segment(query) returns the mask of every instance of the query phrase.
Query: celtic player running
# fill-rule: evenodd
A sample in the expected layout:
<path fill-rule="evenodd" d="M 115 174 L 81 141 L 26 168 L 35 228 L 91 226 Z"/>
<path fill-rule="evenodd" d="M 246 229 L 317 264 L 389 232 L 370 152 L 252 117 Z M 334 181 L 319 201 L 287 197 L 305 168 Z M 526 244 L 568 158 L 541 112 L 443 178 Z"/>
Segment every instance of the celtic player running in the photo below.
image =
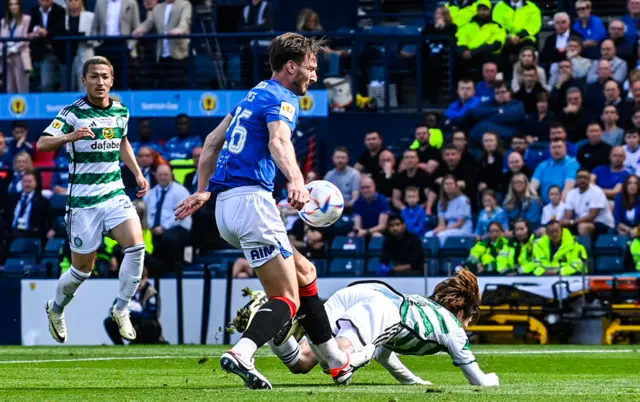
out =
<path fill-rule="evenodd" d="M 132 148 L 127 138 L 128 108 L 108 96 L 114 80 L 113 67 L 105 57 L 94 57 L 85 62 L 82 73 L 87 95 L 61 110 L 39 139 L 37 146 L 39 151 L 54 151 L 65 145 L 70 156 L 68 196 L 66 222 L 71 251 L 72 266 L 59 279 L 54 299 L 47 302 L 45 308 L 48 316 L 51 335 L 59 344 L 66 341 L 67 333 L 63 310 L 74 296 L 78 287 L 89 278 L 94 266 L 97 250 L 102 242 L 102 234 L 107 232 L 123 247 L 124 255 L 119 275 L 120 284 L 116 302 L 111 311 L 111 317 L 118 325 L 123 338 L 131 340 L 136 339 L 136 333 L 131 323 L 127 306 L 137 289 L 143 269 L 144 245 L 140 221 L 129 199 L 125 194 L 120 172 L 120 158 L 134 174 L 139 188 L 138 197 L 144 196 L 148 190 L 148 185 L 138 165 Z"/>

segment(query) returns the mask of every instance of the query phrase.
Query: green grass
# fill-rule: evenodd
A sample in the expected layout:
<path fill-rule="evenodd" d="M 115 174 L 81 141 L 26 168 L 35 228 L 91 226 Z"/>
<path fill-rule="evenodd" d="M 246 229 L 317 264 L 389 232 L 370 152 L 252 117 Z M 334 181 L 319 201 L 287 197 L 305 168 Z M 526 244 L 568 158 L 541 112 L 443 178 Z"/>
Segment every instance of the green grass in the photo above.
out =
<path fill-rule="evenodd" d="M 434 382 L 433 386 L 399 386 L 384 369 L 375 363 L 357 372 L 350 387 L 338 387 L 317 368 L 308 375 L 291 375 L 279 361 L 264 350 L 259 351 L 258 366 L 274 385 L 273 391 L 250 391 L 243 388 L 240 379 L 220 371 L 218 357 L 226 348 L 194 346 L 78 347 L 0 347 L 0 401 L 177 401 L 188 400 L 273 402 L 302 401 L 330 401 L 334 402 L 369 401 L 570 401 L 640 401 L 640 348 L 633 346 L 604 347 L 568 346 L 528 346 L 478 346 L 474 348 L 478 361 L 485 372 L 495 372 L 500 376 L 502 387 L 485 389 L 469 386 L 458 368 L 453 367 L 447 355 L 402 358 L 406 365 L 422 378 Z M 95 361 L 77 360 L 103 358 Z M 59 360 L 46 363 L 41 360 Z"/>

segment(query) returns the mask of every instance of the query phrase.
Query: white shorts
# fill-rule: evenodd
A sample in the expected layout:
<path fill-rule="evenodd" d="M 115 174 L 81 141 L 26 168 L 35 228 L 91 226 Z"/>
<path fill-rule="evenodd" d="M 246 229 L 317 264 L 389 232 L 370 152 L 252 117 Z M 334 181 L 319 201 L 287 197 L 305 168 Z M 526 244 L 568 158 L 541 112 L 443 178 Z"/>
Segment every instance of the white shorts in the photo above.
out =
<path fill-rule="evenodd" d="M 139 218 L 131 202 L 128 197 L 124 196 L 115 198 L 91 208 L 75 208 L 68 212 L 66 216 L 66 223 L 71 251 L 81 254 L 88 254 L 93 252 L 101 246 L 103 239 L 103 235 L 127 220 L 134 219 L 139 222 Z"/>
<path fill-rule="evenodd" d="M 286 259 L 293 255 L 292 250 L 282 218 L 271 193 L 258 186 L 246 186 L 228 190 L 219 194 L 216 203 L 215 215 L 218 228 L 223 239 L 236 248 L 242 249 L 249 264 L 253 268 L 258 268 L 280 254 Z"/>
<path fill-rule="evenodd" d="M 325 306 L 332 328 L 334 336 L 347 338 L 352 344 L 356 352 L 360 351 L 366 345 L 372 344 L 377 346 L 384 343 L 399 331 L 401 319 L 398 306 L 380 292 L 366 287 L 366 285 L 355 285 L 340 290 L 328 299 Z"/>

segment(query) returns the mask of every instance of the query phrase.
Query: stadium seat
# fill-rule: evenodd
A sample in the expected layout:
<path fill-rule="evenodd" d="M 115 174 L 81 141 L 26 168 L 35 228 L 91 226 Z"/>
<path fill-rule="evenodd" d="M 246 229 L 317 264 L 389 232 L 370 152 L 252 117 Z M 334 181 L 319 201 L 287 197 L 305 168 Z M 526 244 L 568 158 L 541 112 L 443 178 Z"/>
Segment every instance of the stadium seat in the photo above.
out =
<path fill-rule="evenodd" d="M 58 256 L 57 258 L 51 257 L 43 257 L 40 263 L 41 268 L 40 269 L 43 277 L 58 278 L 60 275 L 60 260 Z"/>
<path fill-rule="evenodd" d="M 366 275 L 369 276 L 376 276 L 376 272 L 378 268 L 380 265 L 380 258 L 376 257 L 371 257 L 373 258 L 368 258 L 366 261 Z"/>
<path fill-rule="evenodd" d="M 66 225 L 65 217 L 63 216 L 59 216 L 55 218 L 54 225 L 54 229 L 56 233 L 56 236 L 67 236 Z"/>
<path fill-rule="evenodd" d="M 56 194 L 54 194 L 50 199 L 51 206 L 53 210 L 55 215 L 64 215 L 65 209 L 66 209 L 67 197 L 66 195 Z"/>
<path fill-rule="evenodd" d="M 364 239 L 362 238 L 355 237 L 337 236 L 333 241 L 331 247 L 331 252 L 341 255 L 360 255 L 364 254 L 365 248 Z"/>
<path fill-rule="evenodd" d="M 594 249 L 594 257 L 605 256 L 624 256 L 629 239 L 627 236 L 604 234 L 599 236 L 596 242 Z"/>
<path fill-rule="evenodd" d="M 317 275 L 319 277 L 326 277 L 327 275 L 327 263 L 326 259 L 319 259 L 315 260 L 311 260 L 312 264 L 315 266 Z"/>
<path fill-rule="evenodd" d="M 48 241 L 43 252 L 43 256 L 50 257 L 59 257 L 61 251 L 64 246 L 66 239 L 62 238 L 53 238 Z"/>
<path fill-rule="evenodd" d="M 329 267 L 329 276 L 334 277 L 358 277 L 362 276 L 364 272 L 363 265 L 363 260 L 358 258 L 348 259 L 350 258 L 338 258 L 332 260 Z"/>
<path fill-rule="evenodd" d="M 11 244 L 9 251 L 9 257 L 30 257 L 37 258 L 41 253 L 42 249 L 41 240 L 32 238 L 16 238 Z"/>
<path fill-rule="evenodd" d="M 353 215 L 343 214 L 339 220 L 333 225 L 329 229 L 329 231 L 337 235 L 346 235 L 350 233 L 353 229 Z"/>
<path fill-rule="evenodd" d="M 33 268 L 35 264 L 35 257 L 11 257 L 6 260 L 4 267 L 4 275 L 23 275 Z"/>
<path fill-rule="evenodd" d="M 367 250 L 370 256 L 371 255 L 379 255 L 382 251 L 384 243 L 384 238 L 382 237 L 372 237 L 369 242 Z"/>
<path fill-rule="evenodd" d="M 425 257 L 429 258 L 430 257 L 437 257 L 440 246 L 439 240 L 435 237 L 425 237 L 423 238 L 422 239 L 422 244 L 424 249 Z"/>
<path fill-rule="evenodd" d="M 462 265 L 466 261 L 466 256 L 452 256 L 450 257 L 444 257 L 439 259 L 439 264 L 438 271 L 440 275 L 449 276 L 453 274 L 455 270 L 456 266 Z"/>
<path fill-rule="evenodd" d="M 426 259 L 427 269 L 427 275 L 430 276 L 438 276 L 442 273 L 440 273 L 440 269 L 439 260 L 436 258 L 428 258 Z"/>
<path fill-rule="evenodd" d="M 476 242 L 473 237 L 459 237 L 455 236 L 453 237 L 449 237 L 445 240 L 444 244 L 440 247 L 439 252 L 440 257 L 467 257 L 471 249 Z"/>
<path fill-rule="evenodd" d="M 601 256 L 596 258 L 595 263 L 595 274 L 608 274 L 615 273 L 624 272 L 624 256 Z"/>

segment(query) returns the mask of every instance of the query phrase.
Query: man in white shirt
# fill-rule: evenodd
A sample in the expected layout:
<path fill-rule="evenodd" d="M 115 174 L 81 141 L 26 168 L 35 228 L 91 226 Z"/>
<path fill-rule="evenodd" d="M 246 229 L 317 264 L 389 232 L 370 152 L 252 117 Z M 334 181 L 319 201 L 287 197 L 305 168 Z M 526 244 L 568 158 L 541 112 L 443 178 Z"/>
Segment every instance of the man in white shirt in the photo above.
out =
<path fill-rule="evenodd" d="M 175 261 L 182 261 L 183 249 L 189 244 L 192 221 L 191 217 L 179 221 L 175 220 L 174 210 L 181 201 L 190 195 L 187 189 L 173 179 L 171 168 L 167 163 L 157 167 L 156 174 L 157 185 L 150 190 L 144 198 L 147 205 L 147 214 L 148 224 L 153 235 L 154 256 L 163 262 L 166 270 L 172 271 Z"/>
<path fill-rule="evenodd" d="M 562 226 L 568 228 L 582 236 L 589 236 L 603 234 L 614 228 L 614 218 L 604 191 L 596 185 L 590 183 L 591 175 L 589 170 L 582 168 L 578 170 L 576 178 L 576 187 L 568 193 L 564 218 L 561 222 Z"/>

